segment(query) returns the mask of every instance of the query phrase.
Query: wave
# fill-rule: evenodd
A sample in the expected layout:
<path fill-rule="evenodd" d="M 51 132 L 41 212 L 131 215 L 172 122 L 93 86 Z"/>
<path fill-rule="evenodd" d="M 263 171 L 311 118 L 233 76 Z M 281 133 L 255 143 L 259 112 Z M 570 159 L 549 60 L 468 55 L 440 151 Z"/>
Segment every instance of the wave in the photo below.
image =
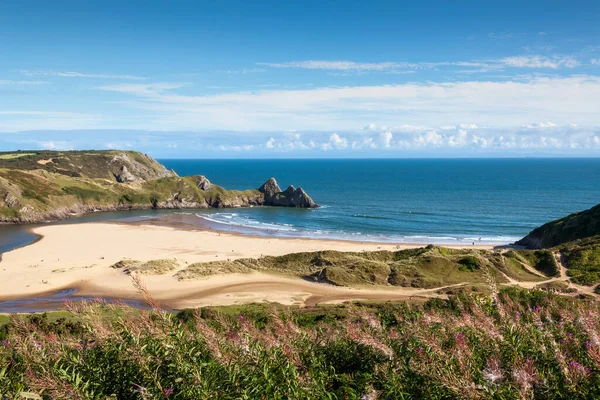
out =
<path fill-rule="evenodd" d="M 243 228 L 255 229 L 267 231 L 294 232 L 298 230 L 290 224 L 278 224 L 261 222 L 247 217 L 237 218 L 239 215 L 235 213 L 219 213 L 211 215 L 212 217 L 200 214 L 195 214 L 197 217 L 213 223 Z"/>
<path fill-rule="evenodd" d="M 355 214 L 351 217 L 358 218 L 370 219 L 385 220 L 392 220 L 392 218 L 385 217 L 379 216 L 367 215 Z"/>
<path fill-rule="evenodd" d="M 501 236 L 488 236 L 476 237 L 469 235 L 406 235 L 378 233 L 367 233 L 356 231 L 352 232 L 340 230 L 314 229 L 301 227 L 286 223 L 262 222 L 245 215 L 234 213 L 217 213 L 208 215 L 199 213 L 194 216 L 217 225 L 214 229 L 219 229 L 219 226 L 237 227 L 242 233 L 248 233 L 248 230 L 264 235 L 286 237 L 309 238 L 371 242 L 417 244 L 425 243 L 438 244 L 480 244 L 495 245 L 512 243 L 520 239 L 519 237 Z M 365 218 L 363 215 L 357 218 Z"/>

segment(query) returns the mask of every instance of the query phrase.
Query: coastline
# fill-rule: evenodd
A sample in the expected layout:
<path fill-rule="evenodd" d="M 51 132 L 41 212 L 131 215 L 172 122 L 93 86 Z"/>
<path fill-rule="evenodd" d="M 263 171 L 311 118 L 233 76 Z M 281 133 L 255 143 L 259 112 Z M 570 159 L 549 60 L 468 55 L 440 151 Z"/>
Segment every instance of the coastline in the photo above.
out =
<path fill-rule="evenodd" d="M 32 228 L 32 232 L 41 237 L 34 243 L 6 253 L 0 266 L 0 301 L 17 298 L 34 296 L 63 289 L 77 289 L 77 295 L 139 299 L 139 294 L 133 286 L 130 276 L 109 266 L 127 258 L 142 261 L 161 259 L 177 259 L 179 270 L 194 262 L 219 261 L 324 250 L 355 251 L 399 250 L 426 246 L 424 243 L 400 244 L 342 241 L 338 240 L 249 236 L 242 233 L 226 233 L 208 229 L 173 227 L 139 223 L 107 222 L 91 222 L 78 224 L 49 225 Z M 173 308 L 234 304 L 246 302 L 265 301 L 303 305 L 313 296 L 320 296 L 324 300 L 363 299 L 376 297 L 392 299 L 414 295 L 419 292 L 409 288 L 348 289 L 292 278 L 257 273 L 218 275 L 191 281 L 179 281 L 172 276 L 177 270 L 164 275 L 148 275 L 141 278 L 153 297 Z M 482 245 L 455 245 L 446 247 L 490 249 L 494 246 Z"/>

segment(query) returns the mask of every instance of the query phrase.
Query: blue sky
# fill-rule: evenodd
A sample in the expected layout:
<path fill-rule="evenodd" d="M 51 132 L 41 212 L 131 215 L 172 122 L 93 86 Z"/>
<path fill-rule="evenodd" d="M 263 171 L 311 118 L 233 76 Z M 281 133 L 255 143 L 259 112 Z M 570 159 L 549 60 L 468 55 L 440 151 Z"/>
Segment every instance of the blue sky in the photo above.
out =
<path fill-rule="evenodd" d="M 0 150 L 44 148 L 63 149 L 133 148 L 160 157 L 310 157 L 515 156 L 594 156 L 600 154 L 600 7 L 599 1 L 453 1 L 402 2 L 388 1 L 257 1 L 34 1 L 0 0 Z"/>

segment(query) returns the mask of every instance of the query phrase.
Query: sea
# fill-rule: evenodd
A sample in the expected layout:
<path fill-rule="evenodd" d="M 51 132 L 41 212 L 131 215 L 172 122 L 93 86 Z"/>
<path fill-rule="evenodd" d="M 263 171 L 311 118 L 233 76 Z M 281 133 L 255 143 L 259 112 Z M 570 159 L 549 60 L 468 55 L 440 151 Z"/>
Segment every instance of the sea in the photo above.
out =
<path fill-rule="evenodd" d="M 232 209 L 144 211 L 96 214 L 61 222 L 68 223 L 108 220 L 132 221 L 164 219 L 221 230 L 255 235 L 401 243 L 463 244 L 470 243 L 502 245 L 512 243 L 543 223 L 600 204 L 600 158 L 522 158 L 518 159 L 228 159 L 159 159 L 167 167 L 182 175 L 204 174 L 211 182 L 229 189 L 241 190 L 258 187 L 271 177 L 275 177 L 283 191 L 289 185 L 303 188 L 321 208 L 314 209 L 300 209 L 257 207 Z M 0 253 L 31 242 L 36 237 L 21 228 L 0 228 Z"/>

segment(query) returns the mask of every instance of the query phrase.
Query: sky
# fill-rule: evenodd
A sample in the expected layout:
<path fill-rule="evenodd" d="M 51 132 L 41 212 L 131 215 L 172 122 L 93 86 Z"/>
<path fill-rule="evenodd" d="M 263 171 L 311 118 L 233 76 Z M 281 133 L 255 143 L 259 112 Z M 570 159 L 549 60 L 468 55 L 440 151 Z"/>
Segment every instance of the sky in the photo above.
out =
<path fill-rule="evenodd" d="M 0 150 L 35 149 L 135 149 L 159 158 L 398 157 L 447 157 L 600 156 L 600 1 L 548 1 L 310 1 L 160 1 L 0 0 Z"/>

